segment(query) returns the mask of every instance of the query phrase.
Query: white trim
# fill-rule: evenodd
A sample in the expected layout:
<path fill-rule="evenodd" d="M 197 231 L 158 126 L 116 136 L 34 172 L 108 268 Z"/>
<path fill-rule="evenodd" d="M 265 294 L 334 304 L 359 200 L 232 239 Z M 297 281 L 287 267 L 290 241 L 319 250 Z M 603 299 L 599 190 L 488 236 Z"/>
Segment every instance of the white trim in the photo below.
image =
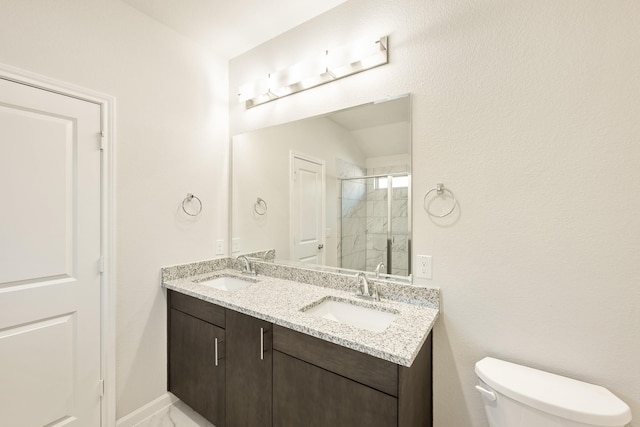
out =
<path fill-rule="evenodd" d="M 117 420 L 116 425 L 118 427 L 132 427 L 148 418 L 172 405 L 179 400 L 176 396 L 168 392 L 154 400 L 123 417 Z"/>
<path fill-rule="evenodd" d="M 115 339 L 116 325 L 115 312 L 115 162 L 115 97 L 83 88 L 69 83 L 63 82 L 0 63 L 0 77 L 6 79 L 45 90 L 80 99 L 100 105 L 102 125 L 104 133 L 104 149 L 102 155 L 102 200 L 101 213 L 102 219 L 101 233 L 102 251 L 105 261 L 105 268 L 102 278 L 101 313 L 101 339 L 102 343 L 101 356 L 101 368 L 105 391 L 102 402 L 102 427 L 115 427 Z"/>

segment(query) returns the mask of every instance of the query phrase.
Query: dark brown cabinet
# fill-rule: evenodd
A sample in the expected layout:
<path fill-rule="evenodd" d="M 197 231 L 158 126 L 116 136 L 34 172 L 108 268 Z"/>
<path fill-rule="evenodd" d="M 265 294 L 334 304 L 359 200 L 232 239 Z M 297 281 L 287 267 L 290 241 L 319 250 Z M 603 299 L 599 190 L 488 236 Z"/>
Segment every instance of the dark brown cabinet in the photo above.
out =
<path fill-rule="evenodd" d="M 180 293 L 168 290 L 168 387 L 170 391 L 216 426 L 243 427 L 270 427 L 272 418 L 272 324 Z"/>
<path fill-rule="evenodd" d="M 272 414 L 272 365 L 273 353 L 271 349 L 272 324 L 231 310 L 227 310 L 226 319 L 227 346 L 226 350 L 227 366 L 226 375 L 227 397 L 226 413 L 228 426 L 254 426 L 267 427 L 271 426 Z"/>
<path fill-rule="evenodd" d="M 352 427 L 356 426 L 379 427 L 389 427 L 397 425 L 397 399 L 386 394 L 275 350 L 274 355 L 274 385 L 273 396 L 274 406 L 273 427 Z"/>
<path fill-rule="evenodd" d="M 273 427 L 353 427 L 357 426 L 378 427 L 432 427 L 432 342 L 430 334 L 411 367 L 405 367 L 288 329 L 274 325 L 273 336 L 274 359 L 273 366 Z"/>
<path fill-rule="evenodd" d="M 168 364 L 169 390 L 218 427 L 421 427 L 432 427 L 432 336 L 428 337 L 411 367 L 405 367 L 286 328 L 173 291 L 168 291 Z"/>
<path fill-rule="evenodd" d="M 198 309 L 210 307 L 199 305 L 208 303 L 189 297 L 174 293 L 174 307 L 180 307 L 188 312 L 186 313 L 170 306 L 169 315 L 168 378 L 170 391 L 217 427 L 225 427 L 225 368 L 226 362 L 224 356 L 225 330 L 220 327 L 187 313 L 196 313 L 201 314 Z M 200 316 L 211 320 L 208 314 Z"/>

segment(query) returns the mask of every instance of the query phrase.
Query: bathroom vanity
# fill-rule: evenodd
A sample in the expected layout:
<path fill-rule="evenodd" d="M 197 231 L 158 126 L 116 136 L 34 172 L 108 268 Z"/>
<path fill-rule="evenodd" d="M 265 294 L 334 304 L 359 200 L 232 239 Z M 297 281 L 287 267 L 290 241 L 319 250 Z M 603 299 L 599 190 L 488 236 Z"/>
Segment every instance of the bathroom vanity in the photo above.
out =
<path fill-rule="evenodd" d="M 381 332 L 356 327 L 310 313 L 311 308 L 328 299 L 357 307 L 362 304 L 351 292 L 259 275 L 246 287 L 230 291 L 208 285 L 212 277 L 222 278 L 221 283 L 237 274 L 231 269 L 162 282 L 168 290 L 168 387 L 171 392 L 218 427 L 253 426 L 293 426 L 326 427 L 330 426 L 413 427 L 432 426 L 432 340 L 431 329 L 438 313 L 437 308 L 391 301 L 363 303 L 368 307 L 394 314 L 393 321 Z"/>

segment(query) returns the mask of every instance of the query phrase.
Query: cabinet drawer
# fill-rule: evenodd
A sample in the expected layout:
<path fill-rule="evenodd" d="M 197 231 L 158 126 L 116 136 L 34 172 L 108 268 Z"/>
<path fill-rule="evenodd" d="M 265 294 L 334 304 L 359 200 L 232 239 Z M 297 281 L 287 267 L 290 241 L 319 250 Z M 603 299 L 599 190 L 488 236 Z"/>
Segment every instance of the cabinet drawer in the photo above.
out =
<path fill-rule="evenodd" d="M 281 352 L 302 360 L 393 396 L 398 396 L 398 366 L 393 363 L 295 331 L 274 324 L 273 331 L 273 348 Z"/>
<path fill-rule="evenodd" d="M 273 357 L 273 427 L 290 427 L 294 426 L 319 427 L 348 427 L 356 426 L 379 427 L 397 427 L 397 399 L 386 394 L 280 352 L 274 350 Z"/>
<path fill-rule="evenodd" d="M 177 292 L 169 290 L 168 293 L 171 308 L 178 310 L 205 321 L 225 329 L 225 309 L 214 304 Z"/>

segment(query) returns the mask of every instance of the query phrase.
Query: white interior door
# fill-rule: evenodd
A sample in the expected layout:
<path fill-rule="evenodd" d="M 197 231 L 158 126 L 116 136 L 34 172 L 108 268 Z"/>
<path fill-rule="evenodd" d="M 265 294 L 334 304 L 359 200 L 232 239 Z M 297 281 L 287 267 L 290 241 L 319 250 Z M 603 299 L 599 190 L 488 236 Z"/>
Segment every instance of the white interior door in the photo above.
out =
<path fill-rule="evenodd" d="M 100 257 L 101 195 L 100 105 L 6 80 L 0 79 L 0 240 L 0 425 L 15 427 L 66 426 L 91 427 L 100 425 L 101 391 Z"/>
<path fill-rule="evenodd" d="M 294 154 L 292 154 L 292 190 L 291 194 L 292 214 L 292 253 L 296 261 L 311 264 L 324 264 L 324 191 L 325 187 L 324 176 L 324 162 L 316 161 Z"/>

